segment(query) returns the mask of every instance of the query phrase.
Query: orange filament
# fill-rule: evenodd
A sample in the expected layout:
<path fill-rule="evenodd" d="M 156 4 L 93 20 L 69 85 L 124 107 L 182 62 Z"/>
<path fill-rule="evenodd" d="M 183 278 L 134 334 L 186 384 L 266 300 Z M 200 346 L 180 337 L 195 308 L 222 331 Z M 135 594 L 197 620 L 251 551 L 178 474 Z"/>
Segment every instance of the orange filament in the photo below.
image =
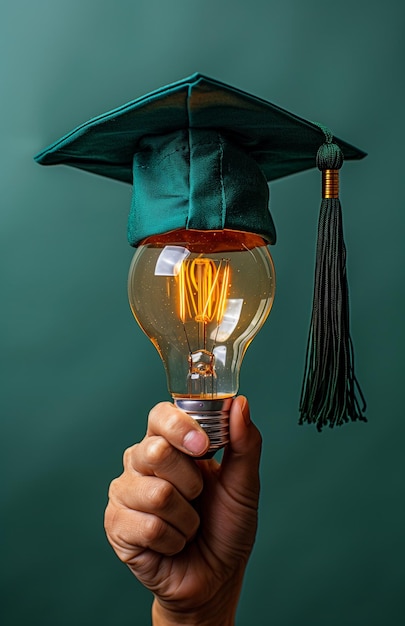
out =
<path fill-rule="evenodd" d="M 230 275 L 229 261 L 223 259 L 216 264 L 212 259 L 198 257 L 192 260 L 185 259 L 181 266 L 178 279 L 180 299 L 179 314 L 180 318 L 183 323 L 188 319 L 193 319 L 197 322 L 206 324 L 216 319 L 217 325 L 221 322 L 224 314 L 229 285 Z"/>

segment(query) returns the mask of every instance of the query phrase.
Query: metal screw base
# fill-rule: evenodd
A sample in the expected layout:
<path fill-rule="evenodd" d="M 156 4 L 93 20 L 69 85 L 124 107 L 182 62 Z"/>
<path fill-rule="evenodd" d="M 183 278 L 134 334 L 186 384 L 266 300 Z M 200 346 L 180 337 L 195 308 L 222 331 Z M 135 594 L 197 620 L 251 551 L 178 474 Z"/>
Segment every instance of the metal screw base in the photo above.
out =
<path fill-rule="evenodd" d="M 233 397 L 220 399 L 212 399 L 208 400 L 204 399 L 175 398 L 174 401 L 176 406 L 187 413 L 197 421 L 206 432 L 210 440 L 211 444 L 208 450 L 200 459 L 211 459 L 217 451 L 225 446 L 229 441 L 229 414 L 233 399 Z"/>

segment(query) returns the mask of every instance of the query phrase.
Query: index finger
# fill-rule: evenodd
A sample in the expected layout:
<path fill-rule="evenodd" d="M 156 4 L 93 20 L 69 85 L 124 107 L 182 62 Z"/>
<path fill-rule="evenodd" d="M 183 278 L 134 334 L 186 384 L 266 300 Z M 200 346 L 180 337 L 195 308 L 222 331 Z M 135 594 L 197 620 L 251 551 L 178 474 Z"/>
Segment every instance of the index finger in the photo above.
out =
<path fill-rule="evenodd" d="M 210 444 L 208 436 L 195 420 L 185 412 L 179 409 L 174 405 L 168 402 L 162 402 L 153 407 L 149 414 L 148 420 L 147 435 L 150 436 L 156 435 L 164 437 L 172 446 L 185 453 L 196 457 L 202 456 L 207 450 Z"/>

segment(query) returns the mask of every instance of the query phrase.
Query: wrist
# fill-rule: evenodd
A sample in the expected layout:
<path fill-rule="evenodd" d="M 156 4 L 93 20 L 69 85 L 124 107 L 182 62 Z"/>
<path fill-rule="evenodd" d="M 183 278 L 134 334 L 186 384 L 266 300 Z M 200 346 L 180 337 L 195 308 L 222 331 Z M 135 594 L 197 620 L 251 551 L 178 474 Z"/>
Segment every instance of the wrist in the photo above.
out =
<path fill-rule="evenodd" d="M 195 606 L 189 600 L 185 606 L 175 601 L 164 601 L 155 596 L 152 608 L 152 626 L 234 626 L 243 577 L 242 575 L 239 580 L 233 579 L 233 583 L 230 581 L 222 588 L 220 593 L 213 597 L 203 605 Z"/>
<path fill-rule="evenodd" d="M 234 626 L 237 606 L 236 602 L 234 606 L 228 606 L 220 612 L 208 610 L 204 608 L 193 610 L 182 611 L 169 609 L 161 605 L 159 601 L 155 599 L 152 606 L 152 626 L 159 626 Z"/>

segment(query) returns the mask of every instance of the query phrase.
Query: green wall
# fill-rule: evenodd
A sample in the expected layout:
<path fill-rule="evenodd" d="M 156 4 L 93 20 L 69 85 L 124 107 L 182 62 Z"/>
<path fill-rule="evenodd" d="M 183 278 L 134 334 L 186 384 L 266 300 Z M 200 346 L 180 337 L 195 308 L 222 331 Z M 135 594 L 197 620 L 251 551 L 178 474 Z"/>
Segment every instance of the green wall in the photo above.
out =
<path fill-rule="evenodd" d="M 344 0 L 334 4 L 313 0 L 233 0 L 79 0 L 3 0 L 0 25 L 1 101 L 1 301 L 2 549 L 1 621 L 4 626 L 89 626 L 149 624 L 150 597 L 113 554 L 104 537 L 102 520 L 109 480 L 121 472 L 121 451 L 142 436 L 149 408 L 167 396 L 164 372 L 156 353 L 132 319 L 126 296 L 126 278 L 132 251 L 126 244 L 126 224 L 131 188 L 65 167 L 41 168 L 31 159 L 35 153 L 81 122 L 168 83 L 198 71 L 251 92 L 307 118 L 326 123 L 335 133 L 370 153 L 366 160 L 345 165 L 341 176 L 351 300 L 351 319 L 358 374 L 368 400 L 368 424 L 354 424 L 319 435 L 314 429 L 295 425 L 309 318 L 320 181 L 316 170 L 273 184 L 271 204 L 279 239 L 273 252 L 278 278 L 277 299 L 269 321 L 247 354 L 242 372 L 241 391 L 249 396 L 254 417 L 264 435 L 260 529 L 241 600 L 238 623 L 289 626 L 397 626 L 403 619 L 404 547 L 404 277 L 403 126 L 404 102 L 404 12 L 402 1 Z"/>

